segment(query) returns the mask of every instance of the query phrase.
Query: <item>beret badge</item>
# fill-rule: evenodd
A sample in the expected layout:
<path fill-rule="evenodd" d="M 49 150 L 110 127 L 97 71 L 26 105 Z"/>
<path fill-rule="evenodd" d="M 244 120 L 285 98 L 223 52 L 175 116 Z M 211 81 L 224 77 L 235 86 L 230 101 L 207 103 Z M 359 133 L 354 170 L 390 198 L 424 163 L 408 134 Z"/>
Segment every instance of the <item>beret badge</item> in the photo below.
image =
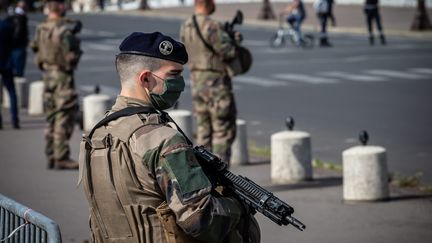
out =
<path fill-rule="evenodd" d="M 168 55 L 172 53 L 173 49 L 173 45 L 170 41 L 164 40 L 166 41 L 162 41 L 159 45 L 159 49 L 160 53 L 164 55 Z"/>

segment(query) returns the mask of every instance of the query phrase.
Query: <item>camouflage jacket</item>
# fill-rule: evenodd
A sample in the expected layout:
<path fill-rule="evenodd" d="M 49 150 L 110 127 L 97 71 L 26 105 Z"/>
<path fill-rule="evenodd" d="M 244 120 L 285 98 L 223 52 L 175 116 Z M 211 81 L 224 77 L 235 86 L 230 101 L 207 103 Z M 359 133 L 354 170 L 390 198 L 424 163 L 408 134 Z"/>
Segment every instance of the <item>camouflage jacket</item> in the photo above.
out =
<path fill-rule="evenodd" d="M 71 71 L 76 68 L 82 53 L 80 46 L 80 41 L 76 35 L 80 28 L 80 22 L 71 20 L 66 18 L 58 18 L 56 19 L 48 19 L 37 26 L 35 36 L 30 45 L 35 54 L 35 64 L 42 70 L 51 67 L 57 68 L 67 71 Z"/>
<path fill-rule="evenodd" d="M 199 37 L 191 17 L 182 24 L 180 31 L 180 39 L 185 44 L 189 57 L 189 67 L 191 71 L 210 71 L 224 73 L 226 72 L 226 65 L 223 61 L 234 58 L 236 53 L 235 50 L 235 42 L 227 33 L 224 29 L 223 24 L 211 19 L 209 15 L 196 14 L 196 19 L 202 35 L 206 42 L 212 46 L 216 53 L 216 54 L 208 49 Z"/>
<path fill-rule="evenodd" d="M 218 195 L 212 189 L 211 184 L 198 163 L 191 148 L 180 133 L 162 120 L 159 114 L 141 114 L 119 118 L 96 130 L 91 140 L 92 148 L 87 168 L 83 164 L 82 159 L 84 151 L 82 145 L 80 153 L 80 168 L 87 196 L 91 210 L 91 227 L 95 242 L 167 242 L 161 229 L 164 225 L 160 221 L 156 212 L 158 207 L 165 202 L 174 214 L 178 226 L 188 235 L 205 242 L 239 242 L 235 229 L 240 221 L 242 213 L 242 205 L 235 199 Z M 110 113 L 131 106 L 151 106 L 140 100 L 119 96 Z M 135 131 L 130 131 L 135 127 L 140 127 Z M 109 149 L 101 150 L 97 148 L 107 148 L 109 144 Z M 127 140 L 123 144 L 118 140 Z M 107 159 L 107 153 L 112 154 Z"/>

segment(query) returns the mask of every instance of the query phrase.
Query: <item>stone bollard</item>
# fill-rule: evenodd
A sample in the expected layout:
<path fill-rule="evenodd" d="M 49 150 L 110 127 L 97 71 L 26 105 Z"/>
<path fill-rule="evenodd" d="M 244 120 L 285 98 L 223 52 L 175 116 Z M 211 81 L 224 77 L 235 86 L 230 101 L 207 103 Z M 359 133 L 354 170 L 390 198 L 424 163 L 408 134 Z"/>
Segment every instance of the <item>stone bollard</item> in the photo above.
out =
<path fill-rule="evenodd" d="M 271 178 L 273 183 L 281 184 L 297 182 L 312 179 L 311 149 L 311 139 L 309 133 L 298 131 L 283 131 L 272 135 L 271 138 Z"/>
<path fill-rule="evenodd" d="M 230 164 L 233 165 L 243 165 L 248 163 L 249 161 L 248 151 L 247 136 L 247 126 L 246 121 L 237 118 L 236 122 L 237 128 L 236 137 L 231 147 L 231 159 Z"/>
<path fill-rule="evenodd" d="M 192 117 L 192 113 L 190 111 L 186 110 L 172 110 L 168 111 L 169 114 L 172 118 L 182 130 L 188 138 L 192 141 L 193 141 Z"/>
<path fill-rule="evenodd" d="M 83 98 L 83 116 L 84 122 L 83 120 L 84 130 L 86 131 L 90 131 L 103 117 L 107 110 L 109 110 L 112 102 L 110 96 L 103 94 L 92 94 Z"/>
<path fill-rule="evenodd" d="M 35 81 L 30 84 L 29 92 L 28 113 L 29 115 L 38 116 L 36 115 L 41 115 L 44 113 L 43 100 L 44 85 L 44 81 Z"/>
<path fill-rule="evenodd" d="M 373 146 L 357 146 L 346 150 L 342 153 L 343 161 L 343 199 L 346 201 L 375 201 L 384 200 L 389 197 L 388 174 L 386 158 L 386 151 L 383 147 Z"/>
<path fill-rule="evenodd" d="M 15 77 L 14 80 L 15 87 L 17 99 L 17 104 L 18 108 L 27 108 L 28 100 L 28 84 L 26 78 L 19 77 Z M 4 100 L 3 101 L 3 107 L 5 108 L 9 108 L 10 104 L 9 95 L 6 89 L 7 88 L 4 88 L 3 93 Z"/>

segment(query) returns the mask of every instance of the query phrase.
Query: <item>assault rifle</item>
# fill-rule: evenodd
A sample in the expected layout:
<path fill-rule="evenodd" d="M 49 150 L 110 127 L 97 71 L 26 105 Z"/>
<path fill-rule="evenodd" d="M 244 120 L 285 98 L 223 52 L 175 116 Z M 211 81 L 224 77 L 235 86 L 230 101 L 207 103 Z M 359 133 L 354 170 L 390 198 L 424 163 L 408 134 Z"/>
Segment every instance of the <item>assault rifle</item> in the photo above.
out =
<path fill-rule="evenodd" d="M 294 209 L 274 195 L 249 179 L 239 175 L 235 175 L 227 169 L 227 164 L 222 161 L 215 155 L 208 151 L 202 146 L 196 146 L 193 150 L 196 157 L 203 170 L 213 183 L 217 183 L 223 186 L 234 194 L 254 211 L 258 211 L 259 212 L 279 225 L 292 225 L 301 231 L 305 230 L 306 226 L 297 219 L 290 215 L 294 214 Z"/>

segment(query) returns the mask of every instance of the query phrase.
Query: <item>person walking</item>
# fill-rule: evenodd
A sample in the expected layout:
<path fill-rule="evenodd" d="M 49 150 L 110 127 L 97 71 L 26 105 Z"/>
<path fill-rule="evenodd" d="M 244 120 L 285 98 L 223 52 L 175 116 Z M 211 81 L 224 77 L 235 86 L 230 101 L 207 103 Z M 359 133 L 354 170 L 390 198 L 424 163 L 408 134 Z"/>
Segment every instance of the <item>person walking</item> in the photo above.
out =
<path fill-rule="evenodd" d="M 223 24 L 212 19 L 211 16 L 216 10 L 216 6 L 213 0 L 195 0 L 195 14 L 186 20 L 182 25 L 180 31 L 180 39 L 185 45 L 190 57 L 189 66 L 191 72 L 193 113 L 197 123 L 197 143 L 204 146 L 209 150 L 212 151 L 224 161 L 229 163 L 231 156 L 231 147 L 236 135 L 236 123 L 237 111 L 232 86 L 231 78 L 228 73 L 227 66 L 223 60 L 230 60 L 236 56 L 235 43 L 240 43 L 241 36 L 237 31 L 233 40 L 223 27 Z"/>
<path fill-rule="evenodd" d="M 383 29 L 381 19 L 379 8 L 379 0 L 365 0 L 364 8 L 364 12 L 366 17 L 366 21 L 369 35 L 369 41 L 370 45 L 374 45 L 375 41 L 374 33 L 373 28 L 373 22 L 375 21 L 377 29 L 378 29 L 379 33 L 379 37 L 382 45 L 386 45 L 386 40 Z"/>
<path fill-rule="evenodd" d="M 13 25 L 9 19 L 0 20 L 0 72 L 1 80 L 0 91 L 2 95 L 3 93 L 2 86 L 4 85 L 8 92 L 10 104 L 10 111 L 13 128 L 18 129 L 20 128 L 18 114 L 18 108 L 16 92 L 14 83 L 12 66 L 11 61 L 11 55 L 13 39 Z M 0 107 L 0 129 L 4 128 L 3 127 L 3 121 Z"/>
<path fill-rule="evenodd" d="M 320 43 L 319 43 L 321 47 L 331 47 L 332 45 L 328 40 L 327 28 L 327 24 L 329 16 L 330 10 L 330 1 L 333 1 L 331 0 L 315 0 L 313 6 L 314 8 L 320 23 L 320 29 L 321 27 L 320 36 Z"/>
<path fill-rule="evenodd" d="M 29 43 L 28 19 L 26 13 L 26 9 L 27 9 L 25 1 L 19 1 L 16 6 L 13 14 L 9 17 L 13 23 L 14 28 L 13 35 L 12 63 L 14 76 L 19 77 L 24 77 L 24 74 L 26 62 L 26 55 L 27 57 L 26 49 Z"/>
<path fill-rule="evenodd" d="M 36 56 L 35 60 L 37 65 L 43 72 L 43 78 L 45 86 L 43 95 L 44 99 L 44 110 L 46 114 L 47 127 L 45 131 L 46 145 L 45 153 L 47 157 L 49 169 L 78 169 L 78 163 L 70 159 L 70 153 L 69 140 L 73 132 L 78 103 L 78 98 L 74 83 L 74 70 L 77 65 L 82 52 L 80 48 L 80 42 L 76 34 L 81 26 L 79 22 L 75 22 L 64 17 L 66 10 L 63 0 L 49 0 L 47 8 L 48 10 L 48 16 L 46 20 L 38 25 L 34 39 L 31 44 L 31 46 Z"/>

